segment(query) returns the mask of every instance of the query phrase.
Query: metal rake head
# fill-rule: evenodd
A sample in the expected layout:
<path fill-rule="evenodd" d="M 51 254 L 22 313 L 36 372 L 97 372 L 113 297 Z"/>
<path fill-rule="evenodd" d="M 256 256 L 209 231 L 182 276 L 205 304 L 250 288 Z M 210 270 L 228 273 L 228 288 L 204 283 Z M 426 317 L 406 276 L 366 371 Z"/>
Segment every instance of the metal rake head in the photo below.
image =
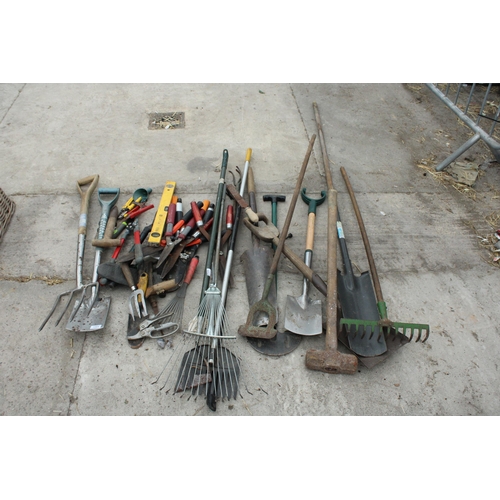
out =
<path fill-rule="evenodd" d="M 185 353 L 182 359 L 174 389 L 174 393 L 189 392 L 194 396 L 212 397 L 216 399 L 236 399 L 240 393 L 239 380 L 241 370 L 239 358 L 224 346 L 218 346 L 214 348 L 209 344 L 202 343 Z"/>
<path fill-rule="evenodd" d="M 407 337 L 411 341 L 416 333 L 415 342 L 425 342 L 428 338 L 430 334 L 430 329 L 429 325 L 408 323 L 394 322 L 384 319 L 378 321 L 374 320 L 362 320 L 341 318 L 340 325 L 347 333 L 355 336 L 359 334 L 363 338 L 368 334 L 370 339 L 375 333 L 380 341 L 382 335 L 387 335 L 393 332 L 399 333 Z"/>

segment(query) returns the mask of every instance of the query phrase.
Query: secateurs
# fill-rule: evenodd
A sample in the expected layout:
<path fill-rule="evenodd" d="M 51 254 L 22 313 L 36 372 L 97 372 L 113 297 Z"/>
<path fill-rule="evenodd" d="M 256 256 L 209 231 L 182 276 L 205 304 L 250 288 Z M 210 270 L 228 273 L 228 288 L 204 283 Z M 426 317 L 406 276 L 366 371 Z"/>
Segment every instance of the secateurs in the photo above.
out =
<path fill-rule="evenodd" d="M 151 319 L 145 319 L 140 322 L 138 326 L 133 326 L 127 334 L 127 340 L 139 340 L 147 337 L 155 339 L 162 338 L 172 335 L 178 331 L 180 326 L 179 324 L 171 321 L 163 321 L 172 316 L 173 312 L 168 312 L 168 313 L 160 315 Z"/>

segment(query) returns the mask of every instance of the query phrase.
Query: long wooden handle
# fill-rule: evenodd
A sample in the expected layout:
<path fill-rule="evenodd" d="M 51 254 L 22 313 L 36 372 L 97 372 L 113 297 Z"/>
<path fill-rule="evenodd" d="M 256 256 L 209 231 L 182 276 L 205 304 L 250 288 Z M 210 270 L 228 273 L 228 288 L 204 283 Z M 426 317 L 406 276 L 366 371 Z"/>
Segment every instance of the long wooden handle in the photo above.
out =
<path fill-rule="evenodd" d="M 285 241 L 287 237 L 291 221 L 299 194 L 300 194 L 300 189 L 303 181 L 310 156 L 312 152 L 316 136 L 314 133 L 309 141 L 309 145 L 297 180 L 296 185 L 284 224 L 280 235 L 279 240 L 273 259 L 270 270 L 270 274 L 275 274 L 276 272 Z"/>
<path fill-rule="evenodd" d="M 316 215 L 315 214 L 311 212 L 308 216 L 308 220 L 306 238 L 306 251 L 313 251 L 313 246 L 315 227 L 315 219 Z"/>
<path fill-rule="evenodd" d="M 375 263 L 364 224 L 355 195 L 348 176 L 344 167 L 340 167 L 340 170 L 346 185 L 349 195 L 351 199 L 362 237 L 370 268 L 376 294 L 377 302 L 383 302 L 383 296 Z"/>

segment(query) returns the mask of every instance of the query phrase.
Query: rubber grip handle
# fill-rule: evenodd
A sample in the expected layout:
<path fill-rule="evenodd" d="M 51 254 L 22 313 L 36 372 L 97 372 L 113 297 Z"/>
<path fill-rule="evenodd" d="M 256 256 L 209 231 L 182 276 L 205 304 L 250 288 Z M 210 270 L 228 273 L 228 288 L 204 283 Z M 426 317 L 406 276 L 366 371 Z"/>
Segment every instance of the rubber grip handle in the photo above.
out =
<path fill-rule="evenodd" d="M 141 234 L 139 229 L 134 230 L 134 248 L 136 265 L 139 267 L 144 261 L 143 250 L 142 250 L 140 234 Z"/>
<path fill-rule="evenodd" d="M 230 229 L 233 227 L 234 221 L 234 210 L 233 205 L 229 205 L 227 206 L 226 219 L 226 226 L 229 230 Z"/>
<path fill-rule="evenodd" d="M 126 219 L 133 219 L 140 215 L 141 214 L 155 207 L 153 206 L 155 205 L 151 204 L 146 206 L 133 211 L 134 212 L 131 212 L 124 217 Z"/>
<path fill-rule="evenodd" d="M 178 198 L 176 204 L 176 214 L 174 222 L 174 225 L 182 219 L 183 213 L 183 208 L 182 199 L 180 198 Z"/>
<path fill-rule="evenodd" d="M 171 203 L 168 210 L 165 236 L 172 236 L 173 232 L 173 228 L 175 224 L 176 215 L 177 215 L 176 209 L 176 205 L 175 203 Z"/>
<path fill-rule="evenodd" d="M 145 272 L 143 272 L 139 277 L 139 279 L 137 287 L 145 292 L 148 288 L 148 274 Z"/>
<path fill-rule="evenodd" d="M 191 205 L 191 207 L 192 213 L 198 227 L 202 226 L 203 224 L 202 216 L 200 212 L 200 208 L 197 205 L 195 201 L 192 201 L 190 205 Z"/>
<path fill-rule="evenodd" d="M 179 239 L 184 240 L 187 236 L 196 225 L 196 221 L 194 217 L 192 217 L 192 219 L 183 227 L 181 232 L 179 235 Z"/>
<path fill-rule="evenodd" d="M 86 177 L 77 181 L 77 187 L 81 197 L 80 214 L 78 235 L 86 235 L 87 223 L 87 218 L 88 212 L 91 196 L 95 190 L 97 186 L 99 179 L 99 175 L 95 175 Z M 85 191 L 81 188 L 85 186 L 89 186 Z"/>
<path fill-rule="evenodd" d="M 214 207 L 215 205 L 213 203 L 208 206 L 204 215 L 203 218 L 204 225 L 206 225 L 212 218 L 213 220 L 214 211 Z"/>
<path fill-rule="evenodd" d="M 187 222 L 191 220 L 192 216 L 192 209 L 191 209 L 187 211 L 182 218 L 174 227 L 173 232 L 174 234 L 184 226 Z M 197 201 L 197 205 L 200 209 L 203 206 L 203 202 L 199 201 L 198 203 Z"/>
<path fill-rule="evenodd" d="M 114 261 L 117 259 L 120 252 L 122 248 L 125 241 L 125 238 L 121 238 L 120 243 L 115 249 L 112 255 L 111 260 Z"/>
<path fill-rule="evenodd" d="M 188 284 L 190 283 L 192 279 L 199 261 L 199 257 L 198 256 L 194 256 L 191 260 L 187 269 L 185 278 L 184 279 L 184 283 Z"/>
<path fill-rule="evenodd" d="M 134 232 L 134 242 L 136 245 L 140 245 L 141 244 L 140 237 L 140 230 L 138 229 L 137 228 Z"/>

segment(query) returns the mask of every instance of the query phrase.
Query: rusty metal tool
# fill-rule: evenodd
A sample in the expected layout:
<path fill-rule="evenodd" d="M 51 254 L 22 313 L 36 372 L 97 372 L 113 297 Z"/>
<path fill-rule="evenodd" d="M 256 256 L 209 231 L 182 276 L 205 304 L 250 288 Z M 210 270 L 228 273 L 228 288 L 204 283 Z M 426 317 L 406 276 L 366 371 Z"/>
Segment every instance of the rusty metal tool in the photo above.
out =
<path fill-rule="evenodd" d="M 274 338 L 277 334 L 276 323 L 276 308 L 269 302 L 268 297 L 272 283 L 275 278 L 275 274 L 278 266 L 284 244 L 286 239 L 297 200 L 299 195 L 300 189 L 313 148 L 316 135 L 312 135 L 296 184 L 296 185 L 285 221 L 273 259 L 270 271 L 264 289 L 261 300 L 252 305 L 250 308 L 246 323 L 238 328 L 238 333 L 243 336 L 255 338 L 268 339 Z M 254 325 L 254 316 L 265 312 L 269 318 L 268 326 L 263 327 L 258 327 Z M 260 216 L 257 216 L 257 220 L 251 222 L 258 222 Z"/>
<path fill-rule="evenodd" d="M 345 354 L 338 351 L 337 320 L 337 230 L 336 226 L 337 220 L 337 192 L 334 187 L 330 169 L 328 156 L 325 145 L 319 112 L 317 104 L 313 103 L 318 131 L 320 140 L 327 186 L 328 214 L 327 249 L 327 277 L 326 318 L 325 350 L 310 349 L 306 353 L 305 365 L 309 369 L 332 373 L 352 374 L 357 371 L 358 363 L 357 357 L 352 354 Z"/>
<path fill-rule="evenodd" d="M 261 244 L 261 240 L 256 234 L 252 233 L 252 247 L 248 249 L 242 254 L 241 258 L 243 265 L 249 306 L 251 306 L 259 300 L 262 296 L 263 291 L 270 269 L 273 258 L 273 252 L 270 246 Z M 255 188 L 255 182 L 252 167 L 248 169 L 247 187 L 249 199 L 249 204 L 253 211 L 257 213 L 257 208 Z M 256 326 L 264 326 L 268 324 L 269 319 L 267 314 L 263 313 L 258 315 L 254 320 Z M 276 286 L 273 281 L 268 298 L 272 305 L 276 307 Z"/>
<path fill-rule="evenodd" d="M 235 186 L 231 184 L 227 184 L 227 193 L 231 199 L 233 199 L 243 210 L 249 219 L 254 223 L 258 223 L 258 217 L 246 201 L 240 194 Z"/>
<path fill-rule="evenodd" d="M 325 296 L 327 295 L 327 285 L 326 283 L 317 272 L 308 267 L 298 255 L 284 244 L 283 247 L 282 252 L 305 278 L 307 278 L 313 286 Z M 258 214 L 260 223 L 264 221 L 265 225 L 257 226 L 253 225 L 247 218 L 243 220 L 244 225 L 258 238 L 264 242 L 274 243 L 276 246 L 279 242 L 280 231 L 268 219 L 266 215 L 259 212 Z"/>

